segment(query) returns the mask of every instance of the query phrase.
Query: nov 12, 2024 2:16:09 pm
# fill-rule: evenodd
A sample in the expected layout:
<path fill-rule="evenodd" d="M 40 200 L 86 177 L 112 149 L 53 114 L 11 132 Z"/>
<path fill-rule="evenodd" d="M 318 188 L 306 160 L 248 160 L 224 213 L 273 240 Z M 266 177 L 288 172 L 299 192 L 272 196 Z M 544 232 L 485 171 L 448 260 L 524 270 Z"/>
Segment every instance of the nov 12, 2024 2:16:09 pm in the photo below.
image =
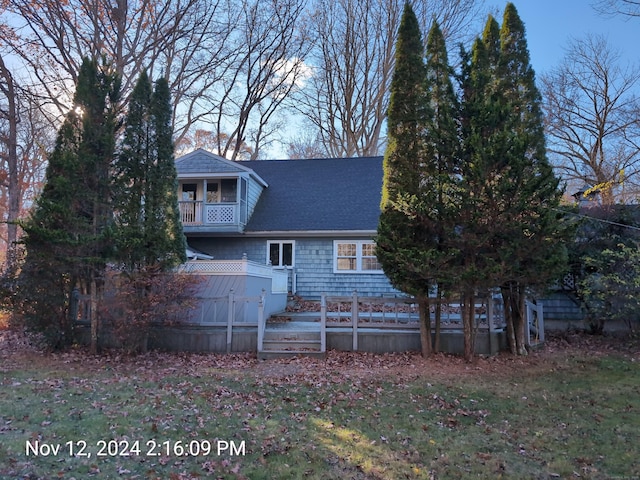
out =
<path fill-rule="evenodd" d="M 130 457 L 137 456 L 156 457 L 165 456 L 169 457 L 204 456 L 244 456 L 246 452 L 245 441 L 223 440 L 191 440 L 187 441 L 177 440 L 160 441 L 152 439 L 140 441 L 140 440 L 113 439 L 109 440 L 99 440 L 95 442 L 90 442 L 83 440 L 71 440 L 64 442 L 44 442 L 37 440 L 26 440 L 25 445 L 25 456 L 38 457 L 60 456 L 86 458 L 115 457 Z"/>

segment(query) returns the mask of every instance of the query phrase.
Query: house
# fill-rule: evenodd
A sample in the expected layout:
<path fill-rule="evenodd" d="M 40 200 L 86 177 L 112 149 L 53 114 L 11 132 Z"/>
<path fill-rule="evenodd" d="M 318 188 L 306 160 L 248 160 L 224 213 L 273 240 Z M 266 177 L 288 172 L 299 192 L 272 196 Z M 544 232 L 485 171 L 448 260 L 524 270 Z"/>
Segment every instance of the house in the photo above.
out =
<path fill-rule="evenodd" d="M 364 295 L 378 296 L 400 294 L 390 284 L 375 256 L 374 237 L 377 229 L 382 181 L 382 157 L 337 159 L 271 160 L 234 162 L 200 149 L 175 160 L 179 183 L 179 203 L 184 232 L 191 250 L 218 260 L 238 260 L 243 258 L 256 264 L 267 265 L 287 273 L 287 291 L 305 298 L 318 298 L 324 293 L 330 295 L 349 295 L 355 290 Z"/>
<path fill-rule="evenodd" d="M 382 157 L 330 159 L 273 160 L 233 162 L 203 150 L 197 150 L 176 160 L 181 218 L 191 260 L 183 266 L 186 271 L 200 275 L 204 280 L 193 307 L 185 313 L 185 323 L 157 329 L 151 348 L 183 351 L 256 352 L 260 359 L 301 354 L 324 356 L 329 349 L 378 352 L 418 350 L 421 342 L 418 309 L 415 301 L 393 288 L 376 258 L 374 241 L 378 224 L 383 176 Z M 487 320 L 482 342 L 476 341 L 478 353 L 494 353 L 504 346 L 506 337 L 502 329 L 494 328 L 495 322 Z M 289 293 L 308 299 L 319 299 L 319 311 L 283 312 Z M 441 346 L 446 351 L 462 351 L 462 330 L 456 327 L 441 335 Z M 486 304 L 486 318 L 496 318 L 486 299 L 480 299 L 480 310 Z M 457 322 L 452 309 L 450 323 Z"/>

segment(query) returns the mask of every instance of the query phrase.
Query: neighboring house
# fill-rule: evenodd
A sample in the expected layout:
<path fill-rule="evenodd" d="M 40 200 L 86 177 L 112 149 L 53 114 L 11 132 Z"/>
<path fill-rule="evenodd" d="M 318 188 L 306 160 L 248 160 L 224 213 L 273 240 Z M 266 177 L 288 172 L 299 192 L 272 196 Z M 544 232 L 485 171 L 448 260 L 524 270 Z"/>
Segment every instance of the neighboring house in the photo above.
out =
<path fill-rule="evenodd" d="M 331 295 L 349 295 L 356 289 L 360 295 L 380 296 L 400 294 L 390 284 L 375 256 L 374 238 L 379 218 L 382 181 L 382 157 L 335 159 L 246 161 L 233 162 L 203 150 L 197 150 L 176 160 L 179 183 L 179 202 L 184 231 L 190 247 L 217 260 L 238 260 L 242 258 L 288 271 L 288 292 L 307 298 L 318 298 L 324 293 Z"/>

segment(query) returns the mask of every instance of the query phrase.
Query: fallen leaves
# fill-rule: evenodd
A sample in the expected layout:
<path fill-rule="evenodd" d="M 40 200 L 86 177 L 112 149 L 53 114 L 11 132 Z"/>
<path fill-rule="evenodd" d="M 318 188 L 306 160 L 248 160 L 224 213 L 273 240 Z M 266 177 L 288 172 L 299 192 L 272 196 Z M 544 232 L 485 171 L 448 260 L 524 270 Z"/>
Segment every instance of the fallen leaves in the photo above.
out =
<path fill-rule="evenodd" d="M 573 423 L 556 421 L 551 428 L 518 424 L 515 416 L 503 425 L 496 405 L 477 391 L 505 391 L 502 409 L 550 409 L 558 398 L 550 389 L 527 390 L 526 385 L 540 375 L 557 375 L 578 364 L 573 357 L 583 343 L 595 352 L 607 352 L 607 342 L 550 337 L 546 348 L 521 359 L 504 354 L 467 363 L 458 357 L 438 353 L 427 360 L 416 353 L 375 354 L 330 351 L 325 359 L 298 357 L 260 362 L 252 353 L 227 355 L 151 352 L 133 357 L 114 352 L 92 357 L 82 349 L 56 354 L 44 354 L 1 333 L 3 345 L 13 345 L 0 352 L 2 395 L 18 392 L 22 401 L 9 403 L 0 416 L 0 434 L 4 440 L 28 435 L 64 442 L 68 433 L 93 431 L 102 438 L 141 440 L 170 438 L 174 441 L 206 440 L 245 440 L 252 463 L 285 476 L 298 461 L 300 477 L 308 470 L 312 476 L 323 468 L 346 474 L 342 478 L 399 478 L 384 469 L 395 468 L 411 478 L 448 468 L 469 468 L 487 464 L 481 472 L 503 474 L 505 453 L 487 447 L 489 438 L 508 446 L 509 453 L 525 462 L 538 462 L 549 431 L 562 431 L 562 441 L 570 436 Z M 253 473 L 248 460 L 233 458 L 186 458 L 165 455 L 117 463 L 87 461 L 82 465 L 84 477 L 119 476 L 123 478 L 245 478 Z M 471 432 L 481 439 L 461 456 L 451 449 L 452 443 Z M 587 416 L 593 426 L 607 425 L 611 416 L 601 411 Z M 619 411 L 631 416 L 638 409 L 626 398 Z M 591 464 L 575 460 L 571 468 L 594 468 Z M 362 448 L 363 458 L 353 458 L 355 448 Z M 65 479 L 69 463 L 58 467 Z M 19 466 L 6 469 L 30 468 L 17 459 Z M 585 409 L 598 405 L 586 402 Z"/>

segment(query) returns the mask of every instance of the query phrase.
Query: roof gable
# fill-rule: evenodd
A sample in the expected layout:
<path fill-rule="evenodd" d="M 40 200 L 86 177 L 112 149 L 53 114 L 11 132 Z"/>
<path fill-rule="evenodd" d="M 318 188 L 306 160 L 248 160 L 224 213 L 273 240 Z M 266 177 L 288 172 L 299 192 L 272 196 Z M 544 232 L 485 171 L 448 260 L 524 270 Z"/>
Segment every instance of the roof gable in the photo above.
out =
<path fill-rule="evenodd" d="M 198 149 L 175 160 L 176 169 L 179 176 L 183 176 L 202 177 L 215 174 L 224 174 L 255 173 L 240 162 L 234 162 L 202 149 Z"/>

